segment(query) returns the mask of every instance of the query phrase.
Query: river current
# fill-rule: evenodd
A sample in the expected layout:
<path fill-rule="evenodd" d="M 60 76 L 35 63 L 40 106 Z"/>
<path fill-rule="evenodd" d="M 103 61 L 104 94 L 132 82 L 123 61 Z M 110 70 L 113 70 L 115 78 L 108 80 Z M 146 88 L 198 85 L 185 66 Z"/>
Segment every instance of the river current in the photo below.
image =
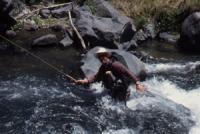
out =
<path fill-rule="evenodd" d="M 188 131 L 172 118 L 172 123 L 167 120 L 172 117 L 166 116 L 161 113 L 154 119 L 150 113 L 140 112 L 137 107 L 151 109 L 153 115 L 153 104 L 159 102 L 171 104 L 161 99 L 148 98 L 147 96 L 139 97 L 134 97 L 141 93 L 136 92 L 134 86 L 131 89 L 132 94 L 130 98 L 127 102 L 127 107 L 122 103 L 113 101 L 107 94 L 104 94 L 104 90 L 100 83 L 95 83 L 88 87 L 74 85 L 70 81 L 39 61 L 26 54 L 2 54 L 0 58 L 0 134 L 61 134 L 65 133 L 74 134 L 148 134 L 177 134 L 181 133 L 200 134 L 200 106 L 199 102 L 200 94 L 200 56 L 192 55 L 182 55 L 169 49 L 159 50 L 159 54 L 149 49 L 142 49 L 153 57 L 148 58 L 144 61 L 146 65 L 148 76 L 146 80 L 142 82 L 150 92 L 178 104 L 182 105 L 191 111 L 191 119 L 194 123 L 188 123 L 187 127 L 193 124 Z M 57 67 L 77 78 L 83 77 L 79 69 L 80 65 L 77 61 L 81 58 L 78 53 L 74 49 L 64 50 L 53 49 L 49 50 L 42 49 L 41 51 L 36 51 L 35 53 Z M 142 120 L 142 116 L 149 120 Z M 177 117 L 184 120 L 185 117 Z M 177 112 L 177 116 L 182 115 Z"/>

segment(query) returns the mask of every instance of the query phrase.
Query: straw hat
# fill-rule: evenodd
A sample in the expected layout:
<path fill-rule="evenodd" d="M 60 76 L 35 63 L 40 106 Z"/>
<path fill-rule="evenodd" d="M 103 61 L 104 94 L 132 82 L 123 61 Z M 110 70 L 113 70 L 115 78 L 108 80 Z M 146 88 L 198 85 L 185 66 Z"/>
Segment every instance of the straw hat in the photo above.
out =
<path fill-rule="evenodd" d="M 110 54 L 110 53 L 106 48 L 100 47 L 101 48 L 97 48 L 99 49 L 95 52 L 96 56 L 103 55 L 109 56 Z"/>

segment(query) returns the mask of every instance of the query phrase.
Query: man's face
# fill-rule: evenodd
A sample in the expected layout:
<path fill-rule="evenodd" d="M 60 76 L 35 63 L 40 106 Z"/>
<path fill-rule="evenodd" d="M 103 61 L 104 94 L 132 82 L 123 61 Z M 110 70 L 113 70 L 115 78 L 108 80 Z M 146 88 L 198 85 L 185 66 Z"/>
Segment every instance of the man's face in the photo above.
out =
<path fill-rule="evenodd" d="M 109 62 L 109 58 L 107 56 L 103 55 L 99 55 L 98 58 L 100 61 L 100 62 L 104 64 L 104 63 L 108 63 Z"/>

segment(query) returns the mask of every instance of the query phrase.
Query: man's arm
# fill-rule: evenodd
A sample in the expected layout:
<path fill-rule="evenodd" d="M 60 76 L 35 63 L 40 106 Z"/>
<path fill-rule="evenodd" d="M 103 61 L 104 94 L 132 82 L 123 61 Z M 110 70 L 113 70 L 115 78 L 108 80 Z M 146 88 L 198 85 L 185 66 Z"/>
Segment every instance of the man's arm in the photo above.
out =
<path fill-rule="evenodd" d="M 144 91 L 144 87 L 140 82 L 138 77 L 129 69 L 119 62 L 114 62 L 113 64 L 113 68 L 114 67 L 118 69 L 120 73 L 122 73 L 130 78 L 135 82 L 136 88 L 136 89 L 140 91 Z"/>
<path fill-rule="evenodd" d="M 76 83 L 79 84 L 88 84 L 94 82 L 99 78 L 101 77 L 104 71 L 104 68 L 102 64 L 101 66 L 96 74 L 88 77 L 89 78 L 85 78 L 81 80 L 77 80 Z"/>
<path fill-rule="evenodd" d="M 121 73 L 125 75 L 134 81 L 134 83 L 138 82 L 139 81 L 139 77 L 138 79 L 137 76 L 126 67 L 121 63 L 116 61 L 117 62 L 115 62 L 112 64 L 114 68 L 115 68 Z"/>

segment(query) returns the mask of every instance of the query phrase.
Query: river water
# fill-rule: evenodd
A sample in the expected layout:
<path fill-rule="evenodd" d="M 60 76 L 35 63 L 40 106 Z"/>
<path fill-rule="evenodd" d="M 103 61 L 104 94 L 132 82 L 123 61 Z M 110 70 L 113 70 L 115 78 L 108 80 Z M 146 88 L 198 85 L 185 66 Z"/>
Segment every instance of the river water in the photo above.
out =
<path fill-rule="evenodd" d="M 166 98 L 166 102 L 161 99 L 149 99 L 146 97 L 134 98 L 138 94 L 142 94 L 136 92 L 134 86 L 132 89 L 132 94 L 126 108 L 123 103 L 113 101 L 108 95 L 104 94 L 101 83 L 93 83 L 90 87 L 76 86 L 67 79 L 39 61 L 24 53 L 15 53 L 1 54 L 0 59 L 0 134 L 61 134 L 65 133 L 74 134 L 139 134 L 180 134 L 200 134 L 200 105 L 198 101 L 200 97 L 200 56 L 193 55 L 181 54 L 170 46 L 153 42 L 152 44 L 157 44 L 150 47 L 143 48 L 141 49 L 153 57 L 145 59 L 146 68 L 148 73 L 147 79 L 142 83 L 153 93 Z M 64 50 L 53 48 L 46 50 L 45 48 L 33 52 L 55 66 L 77 78 L 84 77 L 79 69 L 80 65 L 79 61 L 81 57 L 78 52 L 71 48 Z M 174 102 L 178 105 L 180 104 L 191 111 L 191 123 L 189 122 L 184 126 L 179 123 L 179 120 L 185 120 L 185 117 L 177 111 L 178 118 L 173 117 L 160 113 L 154 113 L 162 116 L 154 117 L 153 103 L 160 101 L 172 105 L 167 100 Z M 152 113 L 146 112 L 141 112 L 142 108 L 151 109 Z M 138 108 L 139 104 L 140 110 Z"/>

